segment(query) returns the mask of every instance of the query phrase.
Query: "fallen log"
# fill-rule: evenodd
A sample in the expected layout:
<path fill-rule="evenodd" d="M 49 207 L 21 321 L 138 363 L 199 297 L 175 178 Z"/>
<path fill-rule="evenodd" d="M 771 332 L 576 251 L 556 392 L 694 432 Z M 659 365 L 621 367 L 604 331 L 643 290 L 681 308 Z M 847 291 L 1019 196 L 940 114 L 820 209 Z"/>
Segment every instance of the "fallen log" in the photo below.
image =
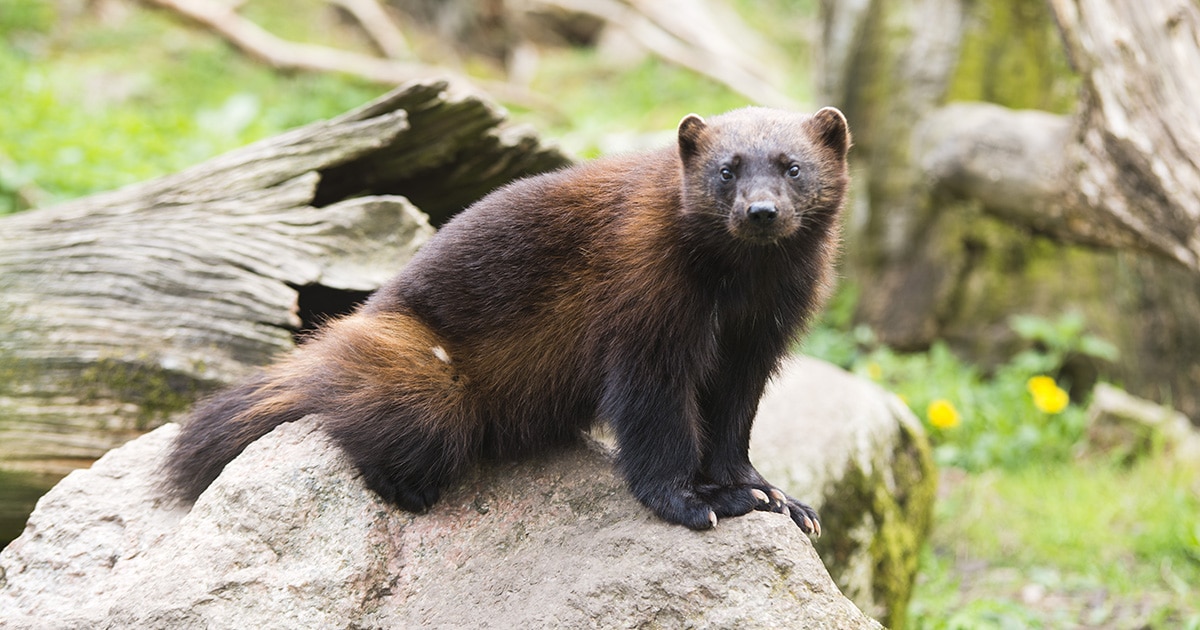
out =
<path fill-rule="evenodd" d="M 324 318 L 345 311 L 397 271 L 439 223 L 494 188 L 515 178 L 559 167 L 570 161 L 562 152 L 539 141 L 530 130 L 507 123 L 503 110 L 469 89 L 442 81 L 423 81 L 407 85 L 342 116 L 303 127 L 229 153 L 173 175 L 51 207 L 0 218 L 0 471 L 62 475 L 186 409 L 196 397 L 243 375 L 293 346 L 296 335 Z"/>

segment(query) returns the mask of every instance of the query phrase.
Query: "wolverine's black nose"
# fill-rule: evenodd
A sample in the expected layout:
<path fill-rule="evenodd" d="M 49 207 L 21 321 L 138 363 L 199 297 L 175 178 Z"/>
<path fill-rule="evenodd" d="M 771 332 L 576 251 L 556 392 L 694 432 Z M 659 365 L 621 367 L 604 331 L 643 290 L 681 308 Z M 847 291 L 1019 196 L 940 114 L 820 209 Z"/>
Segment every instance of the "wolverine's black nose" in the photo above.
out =
<path fill-rule="evenodd" d="M 763 225 L 768 224 L 774 221 L 778 214 L 777 208 L 773 202 L 766 201 L 752 202 L 747 211 L 748 218 L 754 223 Z"/>

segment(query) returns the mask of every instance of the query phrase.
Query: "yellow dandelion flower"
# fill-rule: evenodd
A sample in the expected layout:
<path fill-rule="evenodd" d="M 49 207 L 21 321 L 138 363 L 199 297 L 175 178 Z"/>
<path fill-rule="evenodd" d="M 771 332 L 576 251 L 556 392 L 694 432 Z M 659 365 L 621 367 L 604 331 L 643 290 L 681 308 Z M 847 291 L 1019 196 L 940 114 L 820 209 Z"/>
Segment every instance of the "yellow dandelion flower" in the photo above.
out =
<path fill-rule="evenodd" d="M 869 378 L 875 381 L 881 380 L 883 374 L 881 366 L 875 362 L 869 362 L 866 367 L 866 371 Z"/>
<path fill-rule="evenodd" d="M 1027 382 L 1027 388 L 1029 392 L 1035 396 L 1057 388 L 1056 380 L 1049 376 L 1042 375 L 1031 377 Z"/>
<path fill-rule="evenodd" d="M 1059 387 L 1053 378 L 1048 376 L 1034 376 L 1027 381 L 1027 388 L 1031 395 L 1036 408 L 1047 414 L 1057 414 L 1063 411 L 1069 404 L 1069 396 L 1067 392 Z"/>
<path fill-rule="evenodd" d="M 927 416 L 931 425 L 939 429 L 948 429 L 956 427 L 960 424 L 960 417 L 958 412 L 951 402 L 945 399 L 938 399 L 931 402 L 927 409 Z"/>

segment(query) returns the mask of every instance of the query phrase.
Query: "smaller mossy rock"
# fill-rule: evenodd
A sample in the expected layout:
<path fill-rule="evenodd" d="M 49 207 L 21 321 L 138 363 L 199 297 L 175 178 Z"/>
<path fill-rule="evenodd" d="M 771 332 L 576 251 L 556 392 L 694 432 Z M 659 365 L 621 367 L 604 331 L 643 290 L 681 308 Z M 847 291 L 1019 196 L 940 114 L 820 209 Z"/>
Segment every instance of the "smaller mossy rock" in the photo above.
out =
<path fill-rule="evenodd" d="M 873 383 L 819 360 L 798 358 L 787 363 L 762 400 L 751 443 L 751 457 L 765 477 L 813 505 L 821 516 L 824 535 L 814 545 L 839 586 L 859 607 L 892 628 L 902 628 L 916 576 L 920 551 L 929 533 L 937 479 L 931 448 L 917 418 L 898 398 Z"/>
<path fill-rule="evenodd" d="M 1134 396 L 1116 387 L 1101 382 L 1094 390 L 1092 402 L 1087 409 L 1088 421 L 1087 442 L 1090 450 L 1107 454 L 1126 461 L 1133 461 L 1149 454 L 1156 448 L 1162 448 L 1185 460 L 1200 461 L 1200 434 L 1184 415 L 1174 410 Z"/>

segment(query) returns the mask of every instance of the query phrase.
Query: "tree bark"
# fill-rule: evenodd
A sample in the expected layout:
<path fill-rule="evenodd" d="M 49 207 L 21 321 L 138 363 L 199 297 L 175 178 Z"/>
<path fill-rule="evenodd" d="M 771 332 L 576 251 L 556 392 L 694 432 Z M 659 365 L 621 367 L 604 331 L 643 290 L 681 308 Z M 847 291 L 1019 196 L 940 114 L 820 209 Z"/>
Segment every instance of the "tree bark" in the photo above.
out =
<path fill-rule="evenodd" d="M 433 230 L 418 205 L 438 223 L 493 188 L 515 178 L 564 165 L 568 159 L 524 130 L 505 123 L 503 112 L 478 95 L 441 82 L 411 84 L 346 115 L 285 133 L 160 179 L 44 209 L 0 218 L 0 470 L 63 473 L 186 408 L 198 395 L 236 379 L 292 347 L 297 332 L 323 318 L 346 310 L 397 271 Z"/>
<path fill-rule="evenodd" d="M 1170 0 L 1140 4 L 1095 0 L 1055 0 L 1050 2 L 1073 64 L 1083 78 L 1080 110 L 1075 116 L 1050 118 L 1041 113 L 1016 111 L 989 105 L 954 105 L 926 114 L 916 135 L 917 159 L 923 171 L 932 177 L 934 190 L 980 200 L 985 209 L 1003 218 L 1068 241 L 1108 247 L 1142 249 L 1176 262 L 1200 275 L 1200 114 L 1192 104 L 1200 101 L 1200 82 L 1193 70 L 1200 65 L 1200 7 L 1191 2 Z"/>
<path fill-rule="evenodd" d="M 1085 310 L 1094 331 L 1117 343 L 1123 353 L 1119 365 L 1099 367 L 1144 397 L 1171 402 L 1194 418 L 1200 418 L 1200 327 L 1200 159 L 1200 80 L 1193 69 L 1200 65 L 1200 6 L 1188 0 L 1152 0 L 1138 4 L 1111 0 L 921 0 L 837 2 L 822 2 L 824 68 L 820 85 L 830 101 L 844 108 L 855 131 L 858 193 L 849 226 L 850 276 L 860 284 L 859 319 L 874 327 L 883 341 L 901 348 L 920 349 L 939 337 L 986 361 L 1003 359 L 1020 345 L 1006 322 L 1013 313 L 1032 313 L 1052 317 L 1072 308 Z M 1066 104 L 1060 95 L 1064 84 L 1078 87 Z"/>

